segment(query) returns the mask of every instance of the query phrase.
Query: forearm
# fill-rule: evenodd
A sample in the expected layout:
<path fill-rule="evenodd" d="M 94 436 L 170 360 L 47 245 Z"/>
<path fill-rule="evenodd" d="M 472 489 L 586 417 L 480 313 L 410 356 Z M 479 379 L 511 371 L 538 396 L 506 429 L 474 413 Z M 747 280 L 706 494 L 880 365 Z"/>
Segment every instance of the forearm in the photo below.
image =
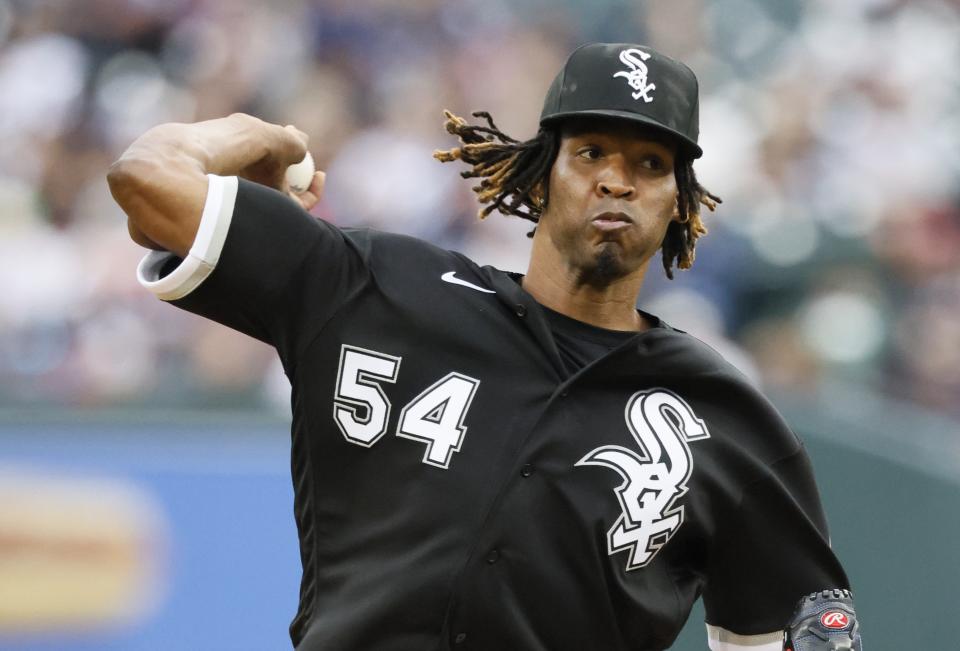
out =
<path fill-rule="evenodd" d="M 121 157 L 120 162 L 129 159 L 162 159 L 168 162 L 181 164 L 201 174 L 236 175 L 249 171 L 259 163 L 278 157 L 292 145 L 289 131 L 246 114 L 236 113 L 226 117 L 194 123 L 168 123 L 152 128 L 135 141 Z M 305 152 L 305 145 L 300 143 L 300 159 Z M 283 175 L 280 169 L 273 177 L 278 178 Z"/>
<path fill-rule="evenodd" d="M 194 240 L 207 191 L 207 174 L 238 175 L 281 190 L 286 166 L 303 158 L 306 150 L 304 137 L 296 131 L 269 124 L 247 115 L 235 114 L 225 118 L 192 124 L 166 124 L 153 128 L 137 139 L 111 167 L 107 178 L 114 198 L 128 216 L 128 229 L 133 240 L 151 248 L 163 248 L 184 257 Z"/>

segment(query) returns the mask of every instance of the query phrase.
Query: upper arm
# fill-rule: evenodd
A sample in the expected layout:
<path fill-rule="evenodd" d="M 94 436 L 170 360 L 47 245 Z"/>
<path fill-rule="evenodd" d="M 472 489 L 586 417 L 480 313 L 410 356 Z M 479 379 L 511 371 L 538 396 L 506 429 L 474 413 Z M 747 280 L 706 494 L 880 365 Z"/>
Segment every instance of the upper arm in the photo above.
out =
<path fill-rule="evenodd" d="M 231 177 L 211 176 L 195 240 L 187 255 L 180 257 L 164 252 L 150 252 L 137 269 L 140 282 L 157 296 L 191 312 L 213 320 L 275 346 L 288 369 L 298 354 L 367 277 L 367 264 L 358 247 L 333 225 L 314 219 L 290 198 L 265 186 Z"/>
<path fill-rule="evenodd" d="M 762 477 L 745 487 L 737 507 L 726 514 L 712 544 L 704 594 L 707 621 L 719 630 L 745 635 L 756 635 L 782 631 L 802 595 L 827 588 L 848 588 L 848 580 L 830 546 L 826 523 L 809 459 L 801 446 L 792 454 L 769 465 Z"/>

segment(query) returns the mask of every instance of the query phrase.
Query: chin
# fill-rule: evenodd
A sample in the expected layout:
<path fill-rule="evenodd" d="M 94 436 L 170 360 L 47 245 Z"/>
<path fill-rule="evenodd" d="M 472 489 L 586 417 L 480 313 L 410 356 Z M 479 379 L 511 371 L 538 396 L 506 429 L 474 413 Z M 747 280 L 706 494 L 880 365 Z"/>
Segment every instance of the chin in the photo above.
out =
<path fill-rule="evenodd" d="M 628 275 L 632 270 L 626 265 L 619 247 L 612 243 L 607 243 L 600 248 L 593 259 L 590 267 L 584 270 L 583 279 L 586 284 L 597 286 L 604 286 L 613 281 Z"/>
<path fill-rule="evenodd" d="M 624 265 L 620 256 L 615 246 L 605 246 L 599 252 L 596 259 L 596 269 L 598 274 L 602 276 L 616 277 L 625 273 Z"/>

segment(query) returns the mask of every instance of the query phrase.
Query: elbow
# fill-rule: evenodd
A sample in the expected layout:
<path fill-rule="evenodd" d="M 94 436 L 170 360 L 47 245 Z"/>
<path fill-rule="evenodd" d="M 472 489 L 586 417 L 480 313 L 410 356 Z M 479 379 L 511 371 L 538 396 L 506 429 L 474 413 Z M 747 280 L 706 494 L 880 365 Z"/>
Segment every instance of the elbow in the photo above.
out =
<path fill-rule="evenodd" d="M 128 233 L 133 242 L 143 247 L 162 250 L 167 247 L 157 243 L 154 238 L 163 237 L 170 229 L 162 214 L 153 208 L 151 197 L 151 181 L 155 182 L 159 172 L 156 164 L 150 161 L 125 155 L 109 166 L 106 177 L 111 195 L 126 215 Z"/>
<path fill-rule="evenodd" d="M 128 156 L 124 156 L 110 165 L 106 177 L 111 194 L 116 202 L 130 215 L 129 208 L 137 195 L 142 194 L 150 175 L 150 163 L 141 159 L 135 159 Z"/>
<path fill-rule="evenodd" d="M 152 248 L 160 248 L 182 255 L 190 248 L 197 230 L 207 191 L 207 180 L 202 168 L 195 159 L 183 153 L 178 147 L 176 140 L 159 138 L 154 131 L 154 136 L 144 136 L 142 141 L 135 142 L 120 158 L 110 165 L 106 175 L 107 184 L 113 198 L 128 218 L 128 230 L 134 242 Z"/>
<path fill-rule="evenodd" d="M 202 212 L 207 190 L 206 176 L 193 166 L 178 159 L 146 150 L 126 153 L 109 167 L 106 178 L 112 196 L 126 215 L 128 233 L 135 243 L 148 248 L 171 251 L 183 257 L 192 245 Z"/>

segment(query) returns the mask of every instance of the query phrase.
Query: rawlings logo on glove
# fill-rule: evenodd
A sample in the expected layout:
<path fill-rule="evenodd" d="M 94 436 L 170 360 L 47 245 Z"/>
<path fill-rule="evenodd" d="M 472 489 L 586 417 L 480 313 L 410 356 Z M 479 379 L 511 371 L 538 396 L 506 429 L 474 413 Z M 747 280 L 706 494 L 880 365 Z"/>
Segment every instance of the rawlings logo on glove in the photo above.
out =
<path fill-rule="evenodd" d="M 784 634 L 784 651 L 862 651 L 861 639 L 851 594 L 849 590 L 833 589 L 810 594 L 801 600 Z"/>

